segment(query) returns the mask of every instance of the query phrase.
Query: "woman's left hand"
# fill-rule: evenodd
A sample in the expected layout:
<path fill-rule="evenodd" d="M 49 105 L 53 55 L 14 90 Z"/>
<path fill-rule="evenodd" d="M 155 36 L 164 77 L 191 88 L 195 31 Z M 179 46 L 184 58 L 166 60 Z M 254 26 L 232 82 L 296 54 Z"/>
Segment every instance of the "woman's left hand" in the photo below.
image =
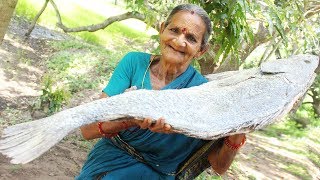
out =
<path fill-rule="evenodd" d="M 154 123 L 153 124 L 152 119 L 148 118 L 145 118 L 143 121 L 137 120 L 136 123 L 142 129 L 147 129 L 147 127 L 150 131 L 160 133 L 164 133 L 168 134 L 170 133 L 174 133 L 174 132 L 169 124 L 165 123 L 165 119 L 161 117 Z"/>
<path fill-rule="evenodd" d="M 241 134 L 230 135 L 228 138 L 229 140 L 232 144 L 241 144 L 244 140 L 245 142 L 246 137 L 244 136 L 247 136 L 243 133 Z"/>

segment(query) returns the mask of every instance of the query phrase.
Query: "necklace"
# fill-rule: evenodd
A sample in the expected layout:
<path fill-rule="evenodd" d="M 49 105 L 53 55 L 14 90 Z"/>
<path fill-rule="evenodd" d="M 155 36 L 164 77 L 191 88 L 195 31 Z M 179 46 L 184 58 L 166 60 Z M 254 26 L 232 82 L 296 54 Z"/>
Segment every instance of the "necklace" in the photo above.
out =
<path fill-rule="evenodd" d="M 142 80 L 141 87 L 143 90 L 144 86 L 144 83 L 146 75 L 148 71 L 149 70 L 152 63 L 155 57 L 156 56 L 153 56 L 150 61 L 150 62 L 147 67 L 145 72 L 144 73 L 143 79 Z"/>
<path fill-rule="evenodd" d="M 143 78 L 141 84 L 141 86 L 142 90 L 145 86 L 144 85 L 146 77 L 148 70 L 150 71 L 150 79 L 151 89 L 159 90 L 166 86 L 166 85 L 171 83 L 174 79 L 174 78 L 169 81 L 168 83 L 164 82 L 164 85 L 159 79 L 159 73 L 160 73 L 158 69 L 158 75 L 155 75 L 153 71 L 152 73 L 151 65 L 154 63 L 155 59 L 159 56 L 153 56 L 150 61 L 150 62 L 147 67 L 145 72 L 144 73 Z M 157 82 L 154 81 L 157 80 Z"/>

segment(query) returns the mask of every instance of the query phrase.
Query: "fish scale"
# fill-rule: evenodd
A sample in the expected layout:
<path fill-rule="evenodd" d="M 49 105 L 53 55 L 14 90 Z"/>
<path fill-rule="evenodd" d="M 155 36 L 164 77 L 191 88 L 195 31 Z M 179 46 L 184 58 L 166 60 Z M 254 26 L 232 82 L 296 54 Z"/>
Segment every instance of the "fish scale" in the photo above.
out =
<path fill-rule="evenodd" d="M 165 117 L 166 123 L 171 125 L 174 131 L 193 137 L 204 139 L 215 139 L 233 134 L 249 132 L 263 127 L 279 119 L 289 112 L 297 101 L 302 98 L 316 77 L 315 70 L 318 65 L 318 57 L 310 55 L 297 55 L 287 59 L 265 62 L 258 68 L 207 75 L 209 82 L 199 86 L 177 90 L 171 89 L 159 91 L 155 90 L 137 90 L 98 100 L 65 110 L 48 117 L 30 122 L 10 126 L 4 129 L 0 143 L 0 152 L 11 159 L 11 163 L 18 164 L 28 163 L 48 150 L 75 129 L 83 125 L 99 121 L 115 121 L 124 118 L 134 118 L 140 120 L 148 117 L 155 121 L 161 117 Z"/>

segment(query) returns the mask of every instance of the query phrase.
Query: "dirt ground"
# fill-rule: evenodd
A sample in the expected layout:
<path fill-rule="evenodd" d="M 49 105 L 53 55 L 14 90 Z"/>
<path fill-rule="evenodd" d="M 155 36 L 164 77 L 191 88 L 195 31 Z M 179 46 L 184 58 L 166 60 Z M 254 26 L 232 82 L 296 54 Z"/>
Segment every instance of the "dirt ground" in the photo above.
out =
<path fill-rule="evenodd" d="M 28 22 L 15 19 L 11 22 L 11 26 L 0 47 L 0 133 L 5 126 L 16 123 L 37 119 L 36 115 L 30 110 L 30 106 L 41 93 L 40 81 L 42 76 L 46 71 L 44 64 L 47 57 L 49 57 L 55 50 L 48 45 L 48 42 L 64 40 L 71 38 L 63 34 L 38 26 L 36 28 L 28 39 L 24 39 L 23 35 L 27 30 Z M 274 138 L 270 138 L 255 134 L 249 134 L 247 143 L 238 156 L 236 162 L 228 173 L 221 178 L 226 179 L 317 179 L 317 174 L 319 174 L 319 168 L 307 158 L 298 154 L 292 153 L 291 149 L 296 147 L 285 144 Z M 89 150 L 93 144 L 82 140 L 81 136 L 77 130 L 36 160 L 24 165 L 16 165 L 10 164 L 8 159 L 0 154 L 0 179 L 65 179 L 73 179 L 79 172 Z M 80 91 L 77 96 L 73 96 L 70 106 L 75 106 L 84 102 L 92 101 L 98 97 L 99 91 L 89 90 Z M 306 167 L 309 175 L 307 178 L 300 177 L 283 169 L 283 166 L 287 163 L 299 163 Z M 205 176 L 204 179 L 209 179 L 209 176 Z"/>

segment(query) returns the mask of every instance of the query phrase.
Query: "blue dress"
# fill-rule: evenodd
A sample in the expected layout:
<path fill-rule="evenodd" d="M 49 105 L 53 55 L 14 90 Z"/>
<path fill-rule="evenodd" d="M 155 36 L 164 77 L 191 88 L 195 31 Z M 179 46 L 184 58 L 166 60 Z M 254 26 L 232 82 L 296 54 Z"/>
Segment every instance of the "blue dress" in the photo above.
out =
<path fill-rule="evenodd" d="M 108 172 L 103 178 L 108 179 L 174 179 L 173 175 L 181 162 L 182 162 L 205 143 L 203 140 L 193 138 L 180 134 L 169 134 L 155 133 L 148 130 L 140 129 L 134 127 L 119 133 L 122 139 L 137 150 L 143 157 L 147 164 L 142 163 L 137 160 L 126 152 L 114 145 L 110 139 L 102 138 L 95 146 L 89 154 L 80 174 L 76 179 L 93 179 L 101 173 Z M 152 89 L 150 81 L 150 73 L 148 69 L 151 55 L 146 53 L 136 52 L 130 52 L 118 64 L 108 84 L 103 90 L 108 96 L 118 95 L 133 85 L 139 88 Z M 208 81 L 192 67 L 190 65 L 186 71 L 162 89 L 175 89 L 186 88 L 199 85 Z"/>

